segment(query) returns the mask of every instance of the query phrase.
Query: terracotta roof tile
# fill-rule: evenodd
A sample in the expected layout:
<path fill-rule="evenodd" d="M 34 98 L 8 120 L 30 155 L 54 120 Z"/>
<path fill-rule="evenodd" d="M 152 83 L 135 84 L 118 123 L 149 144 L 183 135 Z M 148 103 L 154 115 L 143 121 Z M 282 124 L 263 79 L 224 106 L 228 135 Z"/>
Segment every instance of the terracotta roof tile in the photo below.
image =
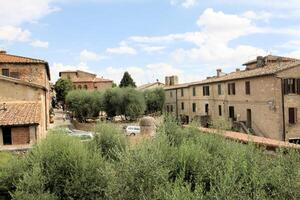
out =
<path fill-rule="evenodd" d="M 113 82 L 112 80 L 100 78 L 91 78 L 85 77 L 87 78 L 77 78 L 73 80 L 72 81 L 72 82 L 77 83 L 92 82 Z"/>
<path fill-rule="evenodd" d="M 40 116 L 41 108 L 39 103 L 27 102 L 9 102 L 7 103 L 6 104 L 6 110 L 2 109 L 1 108 L 3 108 L 3 103 L 0 103 L 0 127 L 1 126 L 25 125 L 38 124 L 39 124 L 40 120 Z"/>
<path fill-rule="evenodd" d="M 50 81 L 50 71 L 49 66 L 47 62 L 43 60 L 30 58 L 21 56 L 13 55 L 5 53 L 7 52 L 1 51 L 0 52 L 0 63 L 5 63 L 5 64 L 9 63 L 10 64 L 14 63 L 29 64 L 45 64 L 48 77 Z"/>

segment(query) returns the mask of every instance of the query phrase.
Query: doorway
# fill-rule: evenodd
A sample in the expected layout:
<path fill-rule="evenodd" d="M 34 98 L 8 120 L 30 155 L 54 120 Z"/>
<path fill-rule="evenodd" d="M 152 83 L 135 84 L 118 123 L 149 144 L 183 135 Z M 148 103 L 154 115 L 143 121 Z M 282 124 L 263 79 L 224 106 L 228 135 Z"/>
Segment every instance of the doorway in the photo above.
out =
<path fill-rule="evenodd" d="M 3 139 L 3 144 L 6 145 L 12 145 L 11 129 L 12 128 L 7 127 L 3 127 L 2 129 Z"/>
<path fill-rule="evenodd" d="M 251 109 L 247 109 L 247 126 L 248 128 L 252 128 L 252 116 Z"/>
<path fill-rule="evenodd" d="M 235 117 L 233 116 L 235 116 L 234 107 L 233 106 L 229 106 L 229 118 L 233 119 L 233 121 Z"/>

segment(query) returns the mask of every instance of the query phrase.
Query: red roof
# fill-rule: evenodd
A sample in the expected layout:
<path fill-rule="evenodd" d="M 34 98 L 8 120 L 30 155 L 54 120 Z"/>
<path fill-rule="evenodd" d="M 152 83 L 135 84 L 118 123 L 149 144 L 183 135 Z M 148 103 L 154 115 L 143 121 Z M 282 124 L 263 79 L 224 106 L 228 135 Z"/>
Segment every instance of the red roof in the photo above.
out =
<path fill-rule="evenodd" d="M 47 62 L 43 60 L 31 58 L 20 56 L 7 54 L 5 51 L 0 51 L 0 63 L 9 64 L 15 64 L 13 63 L 20 64 L 45 64 L 47 73 L 49 79 L 50 81 L 50 71 L 49 66 Z"/>
<path fill-rule="evenodd" d="M 29 102 L 8 102 L 4 107 L 4 103 L 0 103 L 0 126 L 13 126 L 26 125 L 30 125 L 39 124 L 40 120 L 40 117 L 41 107 L 39 103 Z"/>

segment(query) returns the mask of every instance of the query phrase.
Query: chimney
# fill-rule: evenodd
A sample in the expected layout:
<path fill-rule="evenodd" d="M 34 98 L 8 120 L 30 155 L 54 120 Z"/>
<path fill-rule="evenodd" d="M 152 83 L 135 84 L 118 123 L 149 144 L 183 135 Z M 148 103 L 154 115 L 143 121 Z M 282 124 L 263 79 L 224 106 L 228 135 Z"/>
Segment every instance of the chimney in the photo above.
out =
<path fill-rule="evenodd" d="M 3 50 L 0 50 L 0 54 L 6 54 L 7 52 Z"/>
<path fill-rule="evenodd" d="M 172 75 L 174 76 L 169 76 L 165 77 L 165 85 L 168 86 L 173 86 L 178 84 L 178 76 Z"/>
<path fill-rule="evenodd" d="M 257 59 L 257 67 L 259 68 L 260 67 L 264 67 L 265 65 L 265 60 L 263 56 L 258 56 Z"/>
<path fill-rule="evenodd" d="M 240 72 L 240 69 L 238 68 L 236 68 L 236 72 Z"/>
<path fill-rule="evenodd" d="M 217 72 L 217 77 L 220 77 L 222 72 L 222 69 L 218 69 L 216 70 Z"/>

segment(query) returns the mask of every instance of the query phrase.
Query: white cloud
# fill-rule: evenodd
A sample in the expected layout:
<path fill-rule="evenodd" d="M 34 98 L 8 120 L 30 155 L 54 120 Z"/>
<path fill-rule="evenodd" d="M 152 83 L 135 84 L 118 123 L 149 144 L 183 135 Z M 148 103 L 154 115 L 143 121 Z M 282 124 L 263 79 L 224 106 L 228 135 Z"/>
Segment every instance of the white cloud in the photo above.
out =
<path fill-rule="evenodd" d="M 19 25 L 25 22 L 34 22 L 51 13 L 58 10 L 59 9 L 50 5 L 55 0 L 0 0 L 1 9 L 0 10 L 0 26 L 11 25 Z"/>
<path fill-rule="evenodd" d="M 91 51 L 89 51 L 85 49 L 81 51 L 80 54 L 80 60 L 83 61 L 98 61 L 102 59 L 105 59 L 105 56 L 101 56 L 101 55 Z"/>
<path fill-rule="evenodd" d="M 242 16 L 247 18 L 250 19 L 257 20 L 261 20 L 265 22 L 269 22 L 270 18 L 274 17 L 273 16 L 271 13 L 264 11 L 257 12 L 251 11 L 247 11 L 243 13 Z"/>
<path fill-rule="evenodd" d="M 122 42 L 121 42 L 119 47 L 113 48 L 109 48 L 105 51 L 108 53 L 115 54 L 126 54 L 133 55 L 137 54 L 137 51 L 133 48 L 128 46 L 126 43 Z"/>
<path fill-rule="evenodd" d="M 199 2 L 199 0 L 172 0 L 170 1 L 171 5 L 180 5 L 186 8 L 189 8 L 194 6 L 198 4 Z"/>
<path fill-rule="evenodd" d="M 52 80 L 54 83 L 59 77 L 59 72 L 67 70 L 81 70 L 90 72 L 90 68 L 89 67 L 86 63 L 82 62 L 77 65 L 67 65 L 60 63 L 53 63 L 50 68 L 51 72 Z"/>
<path fill-rule="evenodd" d="M 157 52 L 159 53 L 166 49 L 166 47 L 164 46 L 144 46 L 142 47 L 143 51 L 144 51 L 148 53 L 152 53 Z"/>
<path fill-rule="evenodd" d="M 17 41 L 20 42 L 26 42 L 30 40 L 31 33 L 27 30 L 24 30 L 18 27 L 12 26 L 4 26 L 0 27 L 0 40 L 3 40 L 11 42 Z"/>
<path fill-rule="evenodd" d="M 29 44 L 34 47 L 44 48 L 48 48 L 49 46 L 49 42 L 37 40 L 35 40 Z"/>

